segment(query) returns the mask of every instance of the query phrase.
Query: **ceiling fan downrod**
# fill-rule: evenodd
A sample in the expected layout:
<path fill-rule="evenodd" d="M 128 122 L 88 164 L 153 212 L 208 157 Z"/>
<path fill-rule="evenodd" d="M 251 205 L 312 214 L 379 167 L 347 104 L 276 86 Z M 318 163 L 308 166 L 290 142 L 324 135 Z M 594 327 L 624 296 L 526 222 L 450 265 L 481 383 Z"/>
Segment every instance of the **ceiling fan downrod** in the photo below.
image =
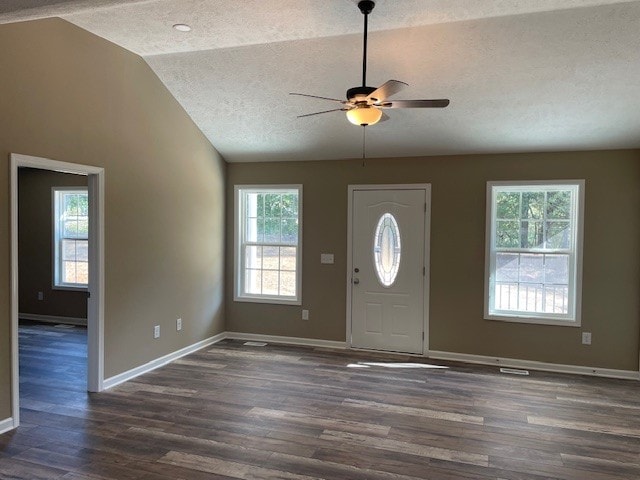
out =
<path fill-rule="evenodd" d="M 362 0 L 357 4 L 360 10 L 364 16 L 364 29 L 363 52 L 363 74 L 362 87 L 366 87 L 367 54 L 368 27 L 368 16 L 375 7 L 375 2 L 371 0 Z"/>

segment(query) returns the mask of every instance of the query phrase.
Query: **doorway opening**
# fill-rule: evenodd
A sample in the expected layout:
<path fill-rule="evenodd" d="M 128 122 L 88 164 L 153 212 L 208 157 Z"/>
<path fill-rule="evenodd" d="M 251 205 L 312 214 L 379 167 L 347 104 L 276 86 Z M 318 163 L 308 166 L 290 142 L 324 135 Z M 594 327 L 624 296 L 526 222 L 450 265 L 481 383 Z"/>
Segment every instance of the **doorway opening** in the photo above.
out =
<path fill-rule="evenodd" d="M 45 388 L 64 389 L 65 385 L 94 392 L 103 390 L 104 372 L 103 341 L 104 297 L 104 172 L 102 168 L 56 161 L 48 159 L 11 153 L 11 281 L 12 425 L 14 429 L 20 424 L 20 374 L 24 372 L 25 399 L 34 398 L 33 391 L 39 385 Z M 29 221 L 31 203 L 42 201 L 32 197 L 21 197 L 20 192 L 29 194 L 27 177 L 40 187 L 52 182 L 46 193 L 49 199 L 45 209 L 50 217 L 47 234 Z M 57 353 L 68 358 L 66 365 L 55 360 Z M 42 279 L 42 267 L 48 277 L 48 283 Z M 28 260 L 22 255 L 22 251 L 31 253 Z M 44 241 L 49 247 L 44 247 L 37 241 Z M 76 326 L 85 322 L 87 326 Z"/>

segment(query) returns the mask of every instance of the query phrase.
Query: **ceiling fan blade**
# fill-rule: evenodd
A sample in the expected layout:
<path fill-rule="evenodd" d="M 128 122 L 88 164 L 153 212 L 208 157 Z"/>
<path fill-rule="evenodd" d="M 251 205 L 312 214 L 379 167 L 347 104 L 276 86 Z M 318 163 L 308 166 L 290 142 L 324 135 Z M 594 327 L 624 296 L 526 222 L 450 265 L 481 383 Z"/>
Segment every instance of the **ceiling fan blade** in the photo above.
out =
<path fill-rule="evenodd" d="M 301 96 L 311 98 L 333 101 L 345 104 L 349 102 L 343 100 L 332 98 L 320 96 L 306 94 L 300 93 L 291 92 L 290 95 Z"/>
<path fill-rule="evenodd" d="M 308 114 L 300 115 L 296 117 L 299 118 L 300 118 L 312 116 L 321 114 L 328 113 L 336 111 L 346 111 L 350 109 L 346 108 L 337 108 L 339 109 L 334 109 L 317 112 Z"/>
<path fill-rule="evenodd" d="M 389 120 L 390 118 L 386 113 L 382 112 L 382 115 L 379 121 L 377 122 L 380 123 Z"/>
<path fill-rule="evenodd" d="M 391 96 L 397 93 L 409 85 L 407 83 L 395 80 L 389 80 L 372 92 L 367 98 L 375 102 L 380 102 L 385 100 Z"/>
<path fill-rule="evenodd" d="M 397 100 L 390 102 L 383 102 L 379 104 L 375 104 L 376 107 L 383 108 L 444 108 L 448 106 L 450 102 L 448 99 L 435 99 L 431 100 Z"/>

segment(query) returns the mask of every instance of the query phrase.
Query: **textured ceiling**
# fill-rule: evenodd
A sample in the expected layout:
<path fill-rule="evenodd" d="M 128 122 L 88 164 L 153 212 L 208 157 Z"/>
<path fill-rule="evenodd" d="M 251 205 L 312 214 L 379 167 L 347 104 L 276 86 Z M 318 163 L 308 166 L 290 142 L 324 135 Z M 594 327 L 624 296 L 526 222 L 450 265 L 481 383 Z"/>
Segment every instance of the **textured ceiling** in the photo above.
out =
<path fill-rule="evenodd" d="M 378 0 L 370 19 L 369 85 L 376 86 L 391 78 L 411 84 L 398 98 L 451 98 L 451 106 L 442 110 L 391 110 L 389 121 L 367 128 L 367 157 L 382 157 L 472 153 L 640 147 L 640 3 L 593 0 Z M 352 0 L 222 0 L 218 1 L 4 0 L 0 5 L 0 23 L 56 15 L 142 55 L 227 161 L 297 160 L 347 158 L 361 156 L 362 128 L 349 125 L 342 111 L 298 120 L 295 115 L 332 108 L 334 104 L 287 95 L 292 91 L 342 98 L 347 88 L 360 85 L 362 16 Z M 188 23 L 194 30 L 180 34 L 170 27 L 176 23 Z"/>

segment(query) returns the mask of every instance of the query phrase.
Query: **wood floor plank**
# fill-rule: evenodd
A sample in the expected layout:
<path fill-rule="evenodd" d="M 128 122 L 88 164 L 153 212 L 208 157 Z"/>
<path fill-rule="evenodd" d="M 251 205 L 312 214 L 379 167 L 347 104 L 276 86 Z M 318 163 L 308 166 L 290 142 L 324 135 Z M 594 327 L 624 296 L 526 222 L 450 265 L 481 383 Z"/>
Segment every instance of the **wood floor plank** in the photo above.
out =
<path fill-rule="evenodd" d="M 367 436 L 347 433 L 338 431 L 326 430 L 320 438 L 343 443 L 355 443 L 365 447 L 415 455 L 430 458 L 482 466 L 488 466 L 489 459 L 487 455 L 483 455 L 419 444 L 388 439 L 375 438 Z"/>
<path fill-rule="evenodd" d="M 407 407 L 399 405 L 388 404 L 370 401 L 356 400 L 348 398 L 343 401 L 342 405 L 346 407 L 351 407 L 364 408 L 371 411 L 380 411 L 397 413 L 410 416 L 425 417 L 433 419 L 445 420 L 455 422 L 469 423 L 481 425 L 485 422 L 481 416 L 456 413 L 442 410 L 435 410 L 424 408 Z"/>
<path fill-rule="evenodd" d="M 222 460 L 220 459 L 179 452 L 169 452 L 158 462 L 179 466 L 193 470 L 208 472 L 227 476 L 233 478 L 249 480 L 322 480 L 322 477 L 313 477 L 275 470 Z"/>

